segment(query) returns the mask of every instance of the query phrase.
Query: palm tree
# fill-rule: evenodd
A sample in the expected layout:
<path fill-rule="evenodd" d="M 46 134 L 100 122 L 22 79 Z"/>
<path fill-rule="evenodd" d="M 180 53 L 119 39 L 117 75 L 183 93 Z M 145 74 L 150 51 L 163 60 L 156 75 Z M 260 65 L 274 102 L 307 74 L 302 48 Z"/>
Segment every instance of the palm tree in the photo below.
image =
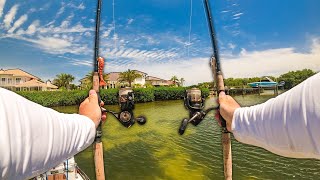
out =
<path fill-rule="evenodd" d="M 53 84 L 59 87 L 59 88 L 61 87 L 65 87 L 63 88 L 69 89 L 69 86 L 71 82 L 76 78 L 70 74 L 61 73 L 61 74 L 56 75 L 56 77 L 53 81 Z"/>
<path fill-rule="evenodd" d="M 179 85 L 182 86 L 184 85 L 182 84 L 186 81 L 185 80 L 184 78 L 180 78 L 180 82 Z"/>
<path fill-rule="evenodd" d="M 81 87 L 84 89 L 88 89 L 92 88 L 93 72 L 89 72 L 81 81 Z M 106 74 L 105 75 L 104 73 L 103 78 L 105 81 L 108 79 L 108 75 Z"/>
<path fill-rule="evenodd" d="M 132 86 L 132 82 L 137 78 L 139 78 L 143 76 L 135 71 L 128 69 L 128 71 L 122 72 L 120 74 L 118 80 L 121 82 L 128 82 L 130 87 Z"/>
<path fill-rule="evenodd" d="M 175 86 L 178 82 L 179 84 L 179 78 L 178 80 L 177 76 L 174 75 L 170 80 L 173 81 L 173 82 Z"/>

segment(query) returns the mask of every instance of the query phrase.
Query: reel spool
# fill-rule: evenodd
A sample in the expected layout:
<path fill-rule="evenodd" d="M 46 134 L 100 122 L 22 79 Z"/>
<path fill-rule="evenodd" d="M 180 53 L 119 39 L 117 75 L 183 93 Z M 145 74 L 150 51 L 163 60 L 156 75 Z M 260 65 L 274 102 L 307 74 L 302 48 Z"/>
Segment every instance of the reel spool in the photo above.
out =
<path fill-rule="evenodd" d="M 124 126 L 128 128 L 134 124 L 136 120 L 138 123 L 138 124 L 142 125 L 146 123 L 146 119 L 144 116 L 140 116 L 136 118 L 134 118 L 134 114 L 133 111 L 135 106 L 134 105 L 134 94 L 132 89 L 130 88 L 121 88 L 119 91 L 118 101 L 120 106 L 120 110 L 122 110 L 118 113 L 112 111 L 106 110 L 103 111 L 111 113 L 113 116 L 117 118 L 120 123 Z"/>
<path fill-rule="evenodd" d="M 185 91 L 184 104 L 186 109 L 188 109 L 189 113 L 189 119 L 185 118 L 182 121 L 179 129 L 179 133 L 180 135 L 184 134 L 185 131 L 188 124 L 189 123 L 194 124 L 192 125 L 197 126 L 205 117 L 208 112 L 218 108 L 210 108 L 204 111 L 205 99 L 202 95 L 201 90 L 197 88 L 193 88 Z"/>

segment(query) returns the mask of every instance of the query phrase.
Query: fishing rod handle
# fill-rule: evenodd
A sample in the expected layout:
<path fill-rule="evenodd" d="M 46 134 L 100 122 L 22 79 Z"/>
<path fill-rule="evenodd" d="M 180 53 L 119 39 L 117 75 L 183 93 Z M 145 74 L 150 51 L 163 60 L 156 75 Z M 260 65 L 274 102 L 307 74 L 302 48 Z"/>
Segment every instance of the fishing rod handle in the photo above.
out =
<path fill-rule="evenodd" d="M 93 146 L 94 154 L 95 171 L 97 180 L 105 180 L 104 164 L 103 157 L 103 146 L 101 138 L 102 138 L 102 122 L 101 120 L 96 130 L 96 133 L 95 142 Z M 98 72 L 94 72 L 93 75 L 93 88 L 96 92 L 98 97 L 98 103 L 100 107 L 101 99 L 99 91 L 100 87 L 99 82 L 99 76 Z"/>
<path fill-rule="evenodd" d="M 101 99 L 99 91 L 100 86 L 99 85 L 99 76 L 98 72 L 94 72 L 93 75 L 93 88 L 96 92 L 98 97 L 98 104 L 100 107 Z M 96 130 L 96 133 L 95 142 L 101 142 L 102 133 L 101 120 Z"/>
<path fill-rule="evenodd" d="M 94 157 L 95 169 L 96 176 L 96 180 L 105 180 L 104 164 L 103 157 L 103 146 L 102 142 L 95 142 L 93 146 Z"/>
<path fill-rule="evenodd" d="M 223 152 L 224 170 L 224 176 L 226 180 L 232 180 L 232 157 L 231 144 L 231 140 L 230 133 L 222 133 L 222 140 Z"/>
<path fill-rule="evenodd" d="M 220 92 L 225 92 L 225 88 L 224 83 L 222 72 L 221 73 L 220 66 L 218 69 L 218 63 L 215 57 L 213 56 L 212 55 L 210 63 L 212 72 L 214 79 L 215 84 L 216 82 L 217 96 L 219 96 Z M 219 114 L 219 118 L 221 122 L 222 130 L 223 133 L 228 133 L 228 131 L 226 127 L 226 122 L 224 118 Z"/>

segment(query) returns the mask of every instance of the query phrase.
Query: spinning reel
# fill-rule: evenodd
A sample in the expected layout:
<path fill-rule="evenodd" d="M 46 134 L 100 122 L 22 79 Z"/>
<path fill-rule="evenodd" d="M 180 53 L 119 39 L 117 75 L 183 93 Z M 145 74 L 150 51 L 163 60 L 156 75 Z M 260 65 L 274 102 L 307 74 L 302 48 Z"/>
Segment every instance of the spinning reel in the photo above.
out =
<path fill-rule="evenodd" d="M 202 96 L 201 91 L 200 89 L 196 88 L 191 88 L 193 89 L 186 90 L 184 100 L 185 109 L 186 107 L 189 111 L 189 119 L 185 118 L 182 121 L 179 129 L 179 133 L 180 135 L 184 134 L 185 131 L 188 124 L 189 123 L 194 124 L 192 125 L 197 126 L 205 117 L 208 112 L 218 108 L 210 108 L 206 110 L 202 110 L 204 109 L 205 98 Z"/>
<path fill-rule="evenodd" d="M 112 114 L 113 116 L 117 118 L 122 125 L 128 128 L 134 124 L 136 120 L 138 123 L 138 124 L 142 125 L 146 123 L 146 119 L 144 116 L 140 116 L 136 118 L 134 118 L 134 112 L 133 114 L 134 106 L 134 94 L 131 88 L 121 88 L 119 91 L 119 97 L 118 97 L 120 108 L 121 111 L 119 113 L 112 111 L 103 109 L 103 112 L 108 112 Z"/>

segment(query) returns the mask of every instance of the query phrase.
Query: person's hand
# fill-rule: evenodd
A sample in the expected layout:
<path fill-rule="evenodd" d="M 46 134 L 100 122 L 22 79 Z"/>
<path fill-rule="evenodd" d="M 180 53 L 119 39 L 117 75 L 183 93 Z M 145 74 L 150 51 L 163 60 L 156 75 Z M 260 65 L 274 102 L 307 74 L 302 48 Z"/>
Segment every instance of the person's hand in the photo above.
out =
<path fill-rule="evenodd" d="M 230 96 L 225 94 L 223 91 L 219 93 L 219 97 L 218 102 L 220 106 L 220 110 L 219 110 L 221 115 L 226 121 L 228 131 L 232 132 L 231 131 L 231 127 L 233 116 L 234 113 L 237 108 L 240 108 L 240 105 Z"/>
<path fill-rule="evenodd" d="M 98 98 L 97 94 L 94 90 L 90 90 L 89 93 L 89 97 L 84 100 L 80 105 L 79 110 L 79 114 L 86 116 L 92 120 L 95 123 L 96 129 L 99 124 L 100 122 L 100 120 L 105 121 L 106 119 L 106 113 L 101 113 L 101 110 L 98 104 Z M 104 104 L 103 101 L 102 100 L 100 104 L 101 108 Z"/>

